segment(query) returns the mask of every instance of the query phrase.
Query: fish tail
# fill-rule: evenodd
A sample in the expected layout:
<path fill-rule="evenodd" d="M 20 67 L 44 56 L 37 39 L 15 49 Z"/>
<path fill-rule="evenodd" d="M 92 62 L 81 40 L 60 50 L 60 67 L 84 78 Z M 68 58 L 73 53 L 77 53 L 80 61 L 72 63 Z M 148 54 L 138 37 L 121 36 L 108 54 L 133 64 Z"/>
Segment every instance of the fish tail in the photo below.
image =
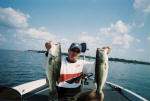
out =
<path fill-rule="evenodd" d="M 56 92 L 51 92 L 50 90 L 49 94 L 49 98 L 48 96 L 49 101 L 58 101 L 58 93 Z"/>

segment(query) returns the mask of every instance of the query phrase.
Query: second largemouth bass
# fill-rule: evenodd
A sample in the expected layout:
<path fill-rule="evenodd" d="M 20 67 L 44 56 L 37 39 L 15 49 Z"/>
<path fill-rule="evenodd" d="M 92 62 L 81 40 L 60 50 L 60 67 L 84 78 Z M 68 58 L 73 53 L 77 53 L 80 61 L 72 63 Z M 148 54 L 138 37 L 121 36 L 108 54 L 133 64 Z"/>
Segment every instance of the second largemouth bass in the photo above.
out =
<path fill-rule="evenodd" d="M 108 50 L 107 49 L 103 49 L 97 48 L 96 55 L 95 71 L 95 79 L 97 86 L 96 92 L 97 91 L 99 93 L 103 92 L 102 91 L 102 89 L 104 85 L 106 82 L 106 80 L 108 72 L 108 56 L 107 52 Z"/>
<path fill-rule="evenodd" d="M 48 60 L 48 64 L 46 72 L 49 83 L 50 90 L 49 95 L 49 100 L 52 101 L 57 101 L 58 99 L 58 93 L 56 87 L 56 82 L 59 83 L 60 74 L 61 62 L 61 48 L 60 43 L 56 42 L 52 42 L 50 43 L 51 45 L 51 49 L 49 51 Z"/>

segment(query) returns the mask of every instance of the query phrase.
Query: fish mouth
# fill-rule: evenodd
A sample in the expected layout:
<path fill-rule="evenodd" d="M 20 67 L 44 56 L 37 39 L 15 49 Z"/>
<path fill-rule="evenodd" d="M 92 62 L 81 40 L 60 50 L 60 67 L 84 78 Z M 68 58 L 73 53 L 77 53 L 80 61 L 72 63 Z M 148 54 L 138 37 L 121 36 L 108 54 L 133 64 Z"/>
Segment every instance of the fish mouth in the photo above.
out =
<path fill-rule="evenodd" d="M 54 42 L 50 41 L 50 44 L 53 45 L 59 45 L 61 43 L 57 42 Z"/>
<path fill-rule="evenodd" d="M 55 43 L 54 45 L 59 45 L 59 43 Z"/>
<path fill-rule="evenodd" d="M 96 49 L 100 51 L 101 49 L 102 48 L 98 48 Z"/>
<path fill-rule="evenodd" d="M 97 51 L 100 52 L 105 50 L 106 49 L 98 48 L 97 47 Z"/>
<path fill-rule="evenodd" d="M 59 53 L 60 43 L 58 42 L 50 42 L 51 46 L 52 46 L 50 50 L 49 49 L 50 56 L 55 57 L 56 57 L 60 54 L 57 53 Z"/>

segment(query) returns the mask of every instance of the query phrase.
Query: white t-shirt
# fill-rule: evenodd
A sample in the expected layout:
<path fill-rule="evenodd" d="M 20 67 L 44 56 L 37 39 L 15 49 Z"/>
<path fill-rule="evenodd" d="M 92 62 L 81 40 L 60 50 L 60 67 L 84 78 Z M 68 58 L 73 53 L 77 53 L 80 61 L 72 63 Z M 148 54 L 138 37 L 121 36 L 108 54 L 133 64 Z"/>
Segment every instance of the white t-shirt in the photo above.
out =
<path fill-rule="evenodd" d="M 60 74 L 60 81 L 58 85 L 57 83 L 57 86 L 67 88 L 75 88 L 80 86 L 81 84 L 81 78 L 82 74 L 90 73 L 94 73 L 95 71 L 95 62 L 90 62 L 83 60 L 78 60 L 74 63 L 71 63 L 66 60 L 66 57 L 63 57 L 62 60 Z M 48 63 L 48 58 L 47 56 L 44 60 L 43 65 L 43 66 L 47 71 L 46 67 L 47 69 Z"/>

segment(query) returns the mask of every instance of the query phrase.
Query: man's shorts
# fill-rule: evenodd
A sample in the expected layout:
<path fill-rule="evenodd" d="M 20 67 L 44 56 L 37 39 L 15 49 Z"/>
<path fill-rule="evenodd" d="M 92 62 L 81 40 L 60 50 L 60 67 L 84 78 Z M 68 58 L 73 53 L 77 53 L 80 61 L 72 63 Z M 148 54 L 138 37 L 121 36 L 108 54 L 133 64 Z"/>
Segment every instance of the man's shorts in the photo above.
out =
<path fill-rule="evenodd" d="M 80 86 L 76 88 L 65 88 L 56 86 L 58 93 L 58 97 L 61 98 L 73 97 L 74 96 L 81 91 L 81 86 Z"/>

